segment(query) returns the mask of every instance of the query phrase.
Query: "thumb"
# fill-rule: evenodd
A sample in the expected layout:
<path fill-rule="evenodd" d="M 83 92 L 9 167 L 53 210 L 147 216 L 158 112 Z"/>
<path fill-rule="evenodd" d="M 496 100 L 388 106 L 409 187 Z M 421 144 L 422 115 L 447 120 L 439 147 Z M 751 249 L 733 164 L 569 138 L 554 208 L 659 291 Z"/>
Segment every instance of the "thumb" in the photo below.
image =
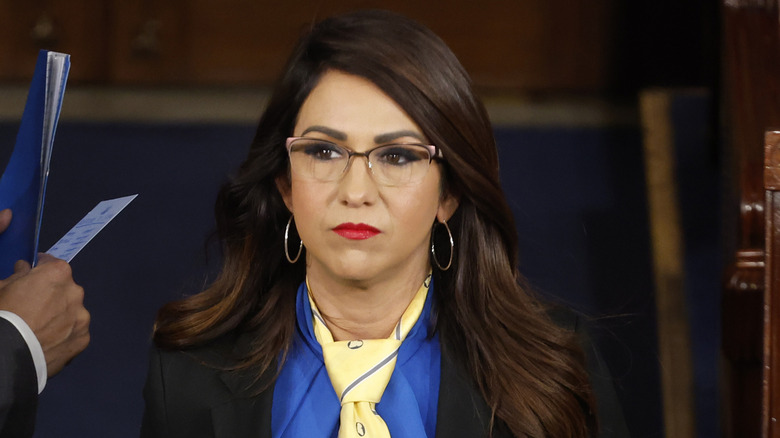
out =
<path fill-rule="evenodd" d="M 31 269 L 31 266 L 27 261 L 23 260 L 18 260 L 14 265 L 14 275 L 19 274 L 23 274 L 27 272 Z"/>
<path fill-rule="evenodd" d="M 59 259 L 47 253 L 38 253 L 38 255 L 37 264 L 40 265 L 53 262 L 61 259 Z"/>
<path fill-rule="evenodd" d="M 0 210 L 0 233 L 4 232 L 10 224 L 10 223 L 12 219 L 12 211 L 9 209 L 2 209 L 4 210 Z"/>

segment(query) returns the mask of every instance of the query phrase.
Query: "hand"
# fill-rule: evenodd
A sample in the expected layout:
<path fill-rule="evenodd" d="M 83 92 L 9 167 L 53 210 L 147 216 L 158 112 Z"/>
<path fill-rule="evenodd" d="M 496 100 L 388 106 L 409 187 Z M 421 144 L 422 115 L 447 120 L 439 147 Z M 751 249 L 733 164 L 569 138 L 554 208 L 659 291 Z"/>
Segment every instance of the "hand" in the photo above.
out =
<path fill-rule="evenodd" d="M 64 261 L 45 254 L 40 254 L 38 265 L 32 269 L 28 263 L 20 260 L 14 266 L 15 274 L 0 282 L 0 310 L 6 310 L 14 313 L 23 319 L 33 331 L 42 347 L 47 365 L 47 373 L 49 377 L 56 374 L 74 357 L 86 348 L 90 340 L 89 329 L 90 315 L 83 305 L 84 290 L 73 281 L 70 266 Z M 11 218 L 11 210 L 2 210 L 0 214 L 0 233 L 6 229 Z"/>

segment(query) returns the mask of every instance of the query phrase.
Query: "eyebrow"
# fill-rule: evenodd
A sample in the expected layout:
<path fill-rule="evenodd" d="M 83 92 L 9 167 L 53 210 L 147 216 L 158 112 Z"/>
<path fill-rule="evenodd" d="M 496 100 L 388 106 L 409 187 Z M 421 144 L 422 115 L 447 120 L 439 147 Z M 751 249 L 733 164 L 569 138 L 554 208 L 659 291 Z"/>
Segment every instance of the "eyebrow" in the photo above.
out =
<path fill-rule="evenodd" d="M 301 135 L 302 136 L 310 132 L 319 132 L 324 134 L 335 139 L 342 141 L 346 141 L 348 137 L 346 133 L 334 129 L 319 125 L 313 125 L 304 130 Z"/>
<path fill-rule="evenodd" d="M 409 130 L 400 130 L 402 131 L 397 131 L 378 135 L 373 138 L 376 144 L 388 143 L 393 141 L 399 138 L 406 137 L 412 137 L 418 140 L 422 143 L 424 143 L 427 141 L 421 135 L 416 132 Z"/>
<path fill-rule="evenodd" d="M 417 132 L 409 130 L 402 130 L 380 134 L 374 137 L 374 142 L 377 144 L 388 143 L 403 137 L 411 137 L 417 139 L 422 143 L 426 142 L 425 138 Z M 307 128 L 302 132 L 301 136 L 303 136 L 310 132 L 319 132 L 340 141 L 346 141 L 349 136 L 345 133 L 335 129 L 320 125 L 314 125 Z"/>

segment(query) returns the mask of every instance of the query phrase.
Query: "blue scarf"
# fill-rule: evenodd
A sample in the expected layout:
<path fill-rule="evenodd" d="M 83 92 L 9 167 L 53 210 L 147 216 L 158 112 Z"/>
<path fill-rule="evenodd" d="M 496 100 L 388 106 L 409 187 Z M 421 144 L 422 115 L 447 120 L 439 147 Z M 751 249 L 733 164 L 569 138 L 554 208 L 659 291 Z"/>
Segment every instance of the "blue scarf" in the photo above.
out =
<path fill-rule="evenodd" d="M 304 281 L 297 290 L 296 315 L 297 321 L 294 341 L 274 388 L 272 412 L 272 438 L 297 438 L 303 436 L 338 437 L 340 405 L 324 365 L 321 348 L 314 335 L 312 324 L 312 314 Z M 435 432 L 439 390 L 441 352 L 437 334 L 428 338 L 433 291 L 432 284 L 422 313 L 400 348 L 395 369 L 381 400 L 376 406 L 378 412 L 384 420 L 393 438 L 404 438 L 435 437 Z"/>

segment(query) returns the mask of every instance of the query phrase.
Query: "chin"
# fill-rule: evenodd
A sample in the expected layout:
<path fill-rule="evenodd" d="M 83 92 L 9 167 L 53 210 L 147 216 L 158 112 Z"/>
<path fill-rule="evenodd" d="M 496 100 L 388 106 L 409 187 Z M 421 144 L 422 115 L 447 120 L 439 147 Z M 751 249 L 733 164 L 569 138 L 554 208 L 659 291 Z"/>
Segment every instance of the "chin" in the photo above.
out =
<path fill-rule="evenodd" d="M 371 268 L 353 265 L 348 268 L 333 271 L 335 275 L 345 281 L 353 283 L 360 283 L 368 281 L 377 277 L 377 274 Z"/>
<path fill-rule="evenodd" d="M 320 258 L 312 260 L 312 268 L 340 281 L 351 283 L 355 285 L 386 279 L 387 277 L 399 275 L 398 271 L 408 271 L 410 258 L 404 260 L 390 259 L 380 256 L 377 252 L 359 251 L 353 251 L 338 252 L 326 255 L 325 254 Z M 318 270 L 314 265 L 320 265 Z"/>
<path fill-rule="evenodd" d="M 363 256 L 359 260 L 354 258 L 347 257 L 339 258 L 340 263 L 337 265 L 330 265 L 328 271 L 336 278 L 342 281 L 354 284 L 355 285 L 368 282 L 382 276 L 385 271 L 373 263 L 366 263 L 367 256 Z"/>

